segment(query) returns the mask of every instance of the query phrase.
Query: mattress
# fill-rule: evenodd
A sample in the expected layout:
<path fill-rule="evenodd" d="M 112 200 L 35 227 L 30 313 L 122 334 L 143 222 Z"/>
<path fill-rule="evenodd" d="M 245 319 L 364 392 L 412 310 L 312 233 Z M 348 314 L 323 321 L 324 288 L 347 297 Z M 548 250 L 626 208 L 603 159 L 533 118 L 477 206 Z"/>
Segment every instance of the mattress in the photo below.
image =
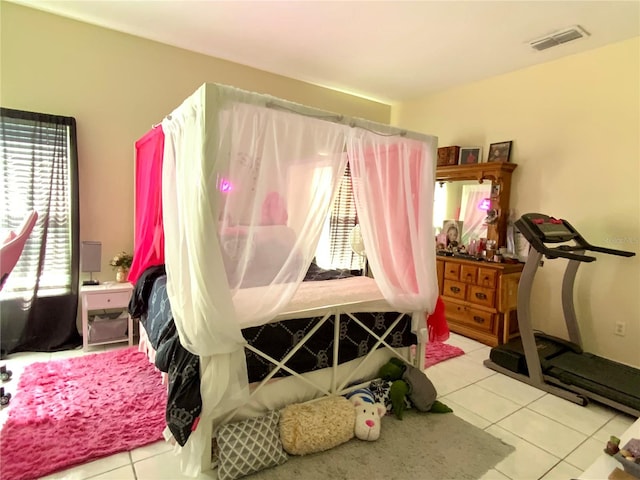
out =
<path fill-rule="evenodd" d="M 317 317 L 329 313 L 333 313 L 338 306 L 342 312 L 383 312 L 393 310 L 383 297 L 374 279 L 362 276 L 354 276 L 352 277 L 302 282 L 293 297 L 282 312 L 272 322 L 311 316 Z M 251 317 L 247 312 L 256 302 L 251 300 L 266 295 L 269 289 L 269 295 L 273 295 L 273 291 L 268 287 L 256 287 L 252 288 L 239 289 L 232 298 L 239 318 Z M 264 324 L 248 318 L 240 323 L 241 329 Z"/>

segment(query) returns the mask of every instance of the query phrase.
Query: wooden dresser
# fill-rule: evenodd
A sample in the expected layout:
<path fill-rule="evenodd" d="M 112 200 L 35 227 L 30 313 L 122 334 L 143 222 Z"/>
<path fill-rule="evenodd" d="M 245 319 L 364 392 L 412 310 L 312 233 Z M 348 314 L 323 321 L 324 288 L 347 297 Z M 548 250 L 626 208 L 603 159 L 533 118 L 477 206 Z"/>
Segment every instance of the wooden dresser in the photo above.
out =
<path fill-rule="evenodd" d="M 439 289 L 445 304 L 445 312 L 450 330 L 454 332 L 492 346 L 502 344 L 518 334 L 517 317 L 516 313 L 518 284 L 524 264 L 514 264 L 498 263 L 470 260 L 458 257 L 437 256 L 437 264 Z M 454 165 L 438 166 L 436 170 L 436 182 L 441 183 L 471 181 L 480 183 L 491 182 L 490 208 L 496 216 L 496 220 L 487 224 L 486 239 L 495 241 L 496 247 L 507 247 L 507 224 L 510 205 L 511 177 L 517 165 L 512 163 L 489 162 L 469 165 Z M 460 199 L 448 198 L 447 203 L 460 206 Z"/>
<path fill-rule="evenodd" d="M 444 256 L 437 256 L 437 269 L 439 290 L 445 303 L 445 312 L 450 330 L 488 345 L 494 346 L 507 342 L 512 336 L 517 336 L 518 330 L 516 313 L 518 284 L 524 264 L 508 264 L 476 261 Z"/>

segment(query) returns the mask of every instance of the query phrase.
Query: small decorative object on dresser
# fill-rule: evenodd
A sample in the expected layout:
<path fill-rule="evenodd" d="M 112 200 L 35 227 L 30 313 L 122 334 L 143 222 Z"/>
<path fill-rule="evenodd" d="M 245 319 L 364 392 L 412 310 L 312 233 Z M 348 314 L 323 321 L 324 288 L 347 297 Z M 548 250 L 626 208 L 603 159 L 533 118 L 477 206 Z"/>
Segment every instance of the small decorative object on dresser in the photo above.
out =
<path fill-rule="evenodd" d="M 504 141 L 506 142 L 495 143 L 491 144 L 489 149 L 488 162 L 509 162 L 512 144 L 512 141 Z"/>
<path fill-rule="evenodd" d="M 437 153 L 437 166 L 457 165 L 459 160 L 460 146 L 448 146 L 438 148 Z"/>
<path fill-rule="evenodd" d="M 460 151 L 458 164 L 461 165 L 476 164 L 481 162 L 482 156 L 482 147 L 461 147 Z"/>

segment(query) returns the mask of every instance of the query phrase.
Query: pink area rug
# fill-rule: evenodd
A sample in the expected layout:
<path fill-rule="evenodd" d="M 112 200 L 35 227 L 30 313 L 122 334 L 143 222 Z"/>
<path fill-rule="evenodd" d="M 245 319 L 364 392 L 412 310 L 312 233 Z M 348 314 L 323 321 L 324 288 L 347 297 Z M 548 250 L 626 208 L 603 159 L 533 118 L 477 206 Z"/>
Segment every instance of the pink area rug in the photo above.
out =
<path fill-rule="evenodd" d="M 429 342 L 426 349 L 425 368 L 427 368 L 448 359 L 460 356 L 465 353 L 461 348 L 444 343 L 438 342 Z"/>
<path fill-rule="evenodd" d="M 0 479 L 5 480 L 29 480 L 119 452 L 128 451 L 162 439 L 162 432 L 165 426 L 166 388 L 162 386 L 160 375 L 144 355 L 131 348 L 67 359 L 35 363 L 27 367 L 20 377 L 17 391 L 11 400 L 9 415 L 0 435 Z"/>

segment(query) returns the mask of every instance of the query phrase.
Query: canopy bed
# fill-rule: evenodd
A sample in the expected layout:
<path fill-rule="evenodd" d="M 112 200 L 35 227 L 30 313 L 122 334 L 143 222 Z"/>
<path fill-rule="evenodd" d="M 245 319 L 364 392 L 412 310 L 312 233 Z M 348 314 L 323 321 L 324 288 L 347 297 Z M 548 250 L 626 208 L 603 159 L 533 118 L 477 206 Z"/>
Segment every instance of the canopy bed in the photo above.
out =
<path fill-rule="evenodd" d="M 170 373 L 170 389 L 178 390 L 193 381 L 199 390 L 186 401 L 189 405 L 166 410 L 169 425 L 165 436 L 177 442 L 184 474 L 196 476 L 201 468 L 210 468 L 211 439 L 216 427 L 228 421 L 283 407 L 286 403 L 346 392 L 353 384 L 372 377 L 391 354 L 406 358 L 414 344 L 414 358 L 423 363 L 427 337 L 426 314 L 433 312 L 438 298 L 432 218 L 437 138 L 359 119 L 344 117 L 268 96 L 217 84 L 204 84 L 159 124 L 136 143 L 136 225 L 134 260 L 129 279 L 137 285 L 130 308 L 141 321 L 144 348 Z M 348 162 L 350 167 L 358 217 L 372 278 L 364 276 L 332 279 L 333 273 L 315 269 L 314 254 L 337 187 Z M 197 372 L 187 381 L 187 370 Z M 290 335 L 278 333 L 278 325 Z"/>

